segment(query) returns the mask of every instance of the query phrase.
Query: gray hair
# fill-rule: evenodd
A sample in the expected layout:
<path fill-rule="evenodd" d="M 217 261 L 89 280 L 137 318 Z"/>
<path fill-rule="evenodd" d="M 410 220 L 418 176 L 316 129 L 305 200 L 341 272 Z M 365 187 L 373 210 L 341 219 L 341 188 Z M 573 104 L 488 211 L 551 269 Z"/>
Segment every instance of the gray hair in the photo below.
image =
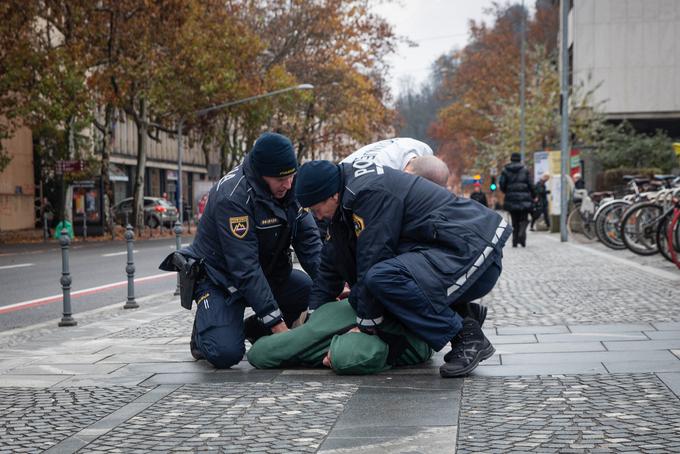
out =
<path fill-rule="evenodd" d="M 449 177 L 449 170 L 447 165 L 440 159 L 434 156 L 421 156 L 413 159 L 409 162 L 405 169 L 411 173 L 427 179 L 445 188 Z"/>

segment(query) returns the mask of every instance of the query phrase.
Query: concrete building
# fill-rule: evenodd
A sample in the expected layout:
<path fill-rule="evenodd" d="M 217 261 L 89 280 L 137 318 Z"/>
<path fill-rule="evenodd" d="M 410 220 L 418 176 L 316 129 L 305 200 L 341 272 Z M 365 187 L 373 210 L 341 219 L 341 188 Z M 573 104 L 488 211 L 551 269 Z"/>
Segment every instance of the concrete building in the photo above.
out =
<path fill-rule="evenodd" d="M 9 165 L 0 174 L 0 232 L 4 231 L 34 228 L 35 219 L 35 188 L 33 158 L 32 134 L 29 128 L 19 128 L 12 138 L 2 141 L 2 146 L 11 158 Z"/>
<path fill-rule="evenodd" d="M 658 128 L 664 129 L 673 137 L 680 137 L 680 0 L 570 0 L 571 9 L 569 15 L 570 75 L 573 86 L 583 85 L 586 90 L 594 90 L 594 101 L 611 120 L 629 120 L 638 131 L 653 131 Z"/>

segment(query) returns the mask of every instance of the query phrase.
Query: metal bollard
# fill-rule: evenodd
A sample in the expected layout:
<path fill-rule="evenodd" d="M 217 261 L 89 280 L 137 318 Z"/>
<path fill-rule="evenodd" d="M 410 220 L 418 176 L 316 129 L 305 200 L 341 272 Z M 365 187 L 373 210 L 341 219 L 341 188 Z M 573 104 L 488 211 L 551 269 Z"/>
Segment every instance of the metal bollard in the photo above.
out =
<path fill-rule="evenodd" d="M 60 242 L 62 253 L 62 275 L 60 279 L 63 293 L 63 315 L 61 320 L 58 324 L 58 326 L 77 326 L 77 321 L 72 317 L 71 300 L 70 292 L 72 280 L 70 275 L 69 266 L 69 252 L 70 238 L 66 229 L 61 229 Z"/>
<path fill-rule="evenodd" d="M 49 238 L 49 234 L 48 221 L 46 217 L 46 216 L 43 215 L 43 237 L 44 241 L 47 241 Z"/>
<path fill-rule="evenodd" d="M 181 223 L 177 220 L 174 225 L 174 231 L 176 238 L 176 250 L 180 250 L 181 248 L 181 235 L 183 230 L 182 227 Z M 180 295 L 180 281 L 179 274 L 178 272 L 176 291 L 175 289 L 174 295 Z"/>
<path fill-rule="evenodd" d="M 83 241 L 86 241 L 87 239 L 87 219 L 86 212 L 84 212 L 83 215 Z"/>
<path fill-rule="evenodd" d="M 126 270 L 128 281 L 127 290 L 128 288 L 127 300 L 123 308 L 126 309 L 134 309 L 139 307 L 138 303 L 135 301 L 134 288 L 134 278 L 135 268 L 133 259 L 134 233 L 133 228 L 129 223 L 126 227 L 125 237 L 127 245 L 127 263 Z"/>

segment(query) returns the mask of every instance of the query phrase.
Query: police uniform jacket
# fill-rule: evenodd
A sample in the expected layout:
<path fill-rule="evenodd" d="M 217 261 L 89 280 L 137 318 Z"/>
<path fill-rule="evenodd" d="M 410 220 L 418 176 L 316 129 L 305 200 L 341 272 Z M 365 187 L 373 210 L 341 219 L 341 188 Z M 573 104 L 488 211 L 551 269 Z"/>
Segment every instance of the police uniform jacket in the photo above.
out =
<path fill-rule="evenodd" d="M 370 268 L 377 263 L 397 256 L 426 293 L 435 309 L 439 312 L 449 305 L 473 283 L 472 274 L 484 269 L 494 260 L 500 260 L 502 248 L 512 229 L 497 213 L 469 199 L 457 197 L 444 188 L 426 179 L 366 161 L 356 161 L 351 164 L 340 164 L 341 176 L 340 205 L 330 225 L 330 236 L 322 254 L 318 277 L 315 282 L 310 299 L 310 309 L 314 309 L 327 301 L 333 300 L 340 292 L 345 281 L 351 285 L 350 302 L 357 312 L 357 324 L 368 327 L 378 325 L 382 320 L 382 306 L 373 300 L 363 281 Z M 422 269 L 423 260 L 411 261 L 407 253 L 422 254 L 426 259 L 427 269 Z"/>
<path fill-rule="evenodd" d="M 293 191 L 289 191 L 283 199 L 278 200 L 273 197 L 266 183 L 253 167 L 249 153 L 241 166 L 236 167 L 212 187 L 195 239 L 190 247 L 182 251 L 192 257 L 203 260 L 207 276 L 216 284 L 233 294 L 237 292 L 267 326 L 273 326 L 282 320 L 281 313 L 275 300 L 270 286 L 285 281 L 293 270 L 290 249 L 291 244 L 303 268 L 313 279 L 317 275 L 321 246 L 318 230 L 311 215 L 301 207 L 294 197 Z"/>

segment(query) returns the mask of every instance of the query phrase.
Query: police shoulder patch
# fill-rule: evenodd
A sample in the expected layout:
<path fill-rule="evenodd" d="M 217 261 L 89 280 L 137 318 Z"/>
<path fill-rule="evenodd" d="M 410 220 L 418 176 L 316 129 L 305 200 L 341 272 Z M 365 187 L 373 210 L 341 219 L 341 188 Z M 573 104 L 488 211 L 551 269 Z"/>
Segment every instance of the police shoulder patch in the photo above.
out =
<path fill-rule="evenodd" d="M 363 218 L 353 213 L 352 215 L 355 233 L 356 236 L 359 237 L 361 233 L 364 229 L 365 228 L 365 224 Z"/>
<path fill-rule="evenodd" d="M 249 228 L 249 220 L 248 216 L 239 216 L 235 217 L 229 217 L 229 225 L 230 229 L 234 236 L 240 239 L 244 238 L 248 232 Z"/>

